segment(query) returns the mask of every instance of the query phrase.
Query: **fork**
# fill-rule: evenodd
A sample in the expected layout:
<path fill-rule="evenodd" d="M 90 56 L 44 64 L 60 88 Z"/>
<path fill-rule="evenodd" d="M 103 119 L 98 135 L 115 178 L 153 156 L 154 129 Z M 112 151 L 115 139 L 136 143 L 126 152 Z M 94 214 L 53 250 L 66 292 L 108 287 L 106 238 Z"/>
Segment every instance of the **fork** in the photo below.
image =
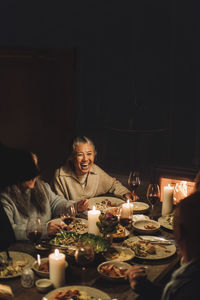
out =
<path fill-rule="evenodd" d="M 12 258 L 10 256 L 8 249 L 6 249 L 6 253 L 8 265 L 12 265 Z"/>

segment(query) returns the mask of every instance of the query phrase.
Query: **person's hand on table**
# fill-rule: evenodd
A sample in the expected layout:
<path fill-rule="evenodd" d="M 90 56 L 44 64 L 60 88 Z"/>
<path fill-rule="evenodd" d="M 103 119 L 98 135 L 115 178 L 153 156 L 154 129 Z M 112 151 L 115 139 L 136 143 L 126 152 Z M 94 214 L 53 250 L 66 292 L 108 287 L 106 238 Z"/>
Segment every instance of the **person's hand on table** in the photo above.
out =
<path fill-rule="evenodd" d="M 88 199 L 83 199 L 78 202 L 77 203 L 77 210 L 79 213 L 82 212 L 86 211 L 88 209 L 89 201 Z"/>
<path fill-rule="evenodd" d="M 52 220 L 52 221 L 49 222 L 47 227 L 47 231 L 49 235 L 53 235 L 60 231 L 62 228 L 63 230 L 63 228 L 62 224 L 58 223 L 57 222 Z"/>
<path fill-rule="evenodd" d="M 132 266 L 126 271 L 125 275 L 125 279 L 128 280 L 129 280 L 130 285 L 132 289 L 137 290 L 142 283 L 143 285 L 145 280 L 146 282 L 147 278 L 146 269 L 148 267 L 143 266 L 136 265 Z"/>
<path fill-rule="evenodd" d="M 130 191 L 128 194 L 127 192 L 124 196 L 125 199 L 130 201 L 131 202 L 137 201 L 139 198 L 134 192 L 131 193 Z"/>

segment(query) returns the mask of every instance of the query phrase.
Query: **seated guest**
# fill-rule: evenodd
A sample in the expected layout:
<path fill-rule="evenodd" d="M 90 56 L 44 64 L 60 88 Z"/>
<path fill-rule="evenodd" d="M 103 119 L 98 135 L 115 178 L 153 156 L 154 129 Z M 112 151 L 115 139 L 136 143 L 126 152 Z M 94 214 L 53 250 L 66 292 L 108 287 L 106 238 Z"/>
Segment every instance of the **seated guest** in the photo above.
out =
<path fill-rule="evenodd" d="M 180 267 L 173 272 L 171 279 L 166 285 L 165 287 L 155 285 L 148 280 L 144 267 L 136 265 L 132 267 L 127 271 L 126 276 L 130 283 L 131 288 L 144 297 L 142 299 L 150 299 L 173 300 L 187 300 L 189 299 L 196 300 L 200 299 L 200 292 L 199 288 L 200 276 L 200 226 L 198 226 L 198 221 L 200 218 L 200 192 L 195 192 L 178 203 L 178 204 L 175 210 L 174 221 L 174 233 L 178 251 L 182 257 L 182 263 Z"/>
<path fill-rule="evenodd" d="M 22 240 L 27 239 L 26 234 L 26 230 L 27 224 L 29 217 L 40 217 L 41 221 L 43 225 L 43 236 L 44 238 L 47 234 L 51 235 L 55 233 L 60 230 L 61 226 L 60 224 L 54 221 L 49 221 L 52 219 L 59 216 L 61 209 L 64 205 L 69 207 L 76 202 L 72 201 L 66 201 L 66 199 L 52 192 L 49 185 L 41 180 L 37 176 L 28 180 L 6 187 L 0 195 L 0 200 L 8 217 L 10 221 L 15 234 L 16 240 Z M 37 157 L 33 154 L 33 158 L 37 166 Z M 78 208 L 81 212 L 82 207 L 80 202 Z"/>
<path fill-rule="evenodd" d="M 17 148 L 13 148 L 6 146 L 0 142 L 0 193 L 9 185 L 16 184 L 22 180 L 27 180 L 37 175 L 38 171 L 36 167 L 31 154 L 27 150 Z M 0 203 L 0 249 L 1 251 L 7 249 L 15 240 L 15 235 L 10 222 L 1 202 Z"/>
<path fill-rule="evenodd" d="M 63 166 L 56 170 L 52 183 L 52 187 L 55 192 L 69 200 L 72 199 L 76 201 L 83 199 L 87 199 L 98 196 L 108 194 L 108 193 L 113 194 L 118 197 L 124 197 L 130 199 L 134 198 L 130 191 L 117 180 L 109 175 L 98 166 L 94 162 L 96 154 L 95 145 L 88 137 L 82 136 L 80 137 L 76 137 L 72 142 L 70 150 L 70 154 L 66 162 Z M 86 209 L 88 204 L 88 200 L 85 200 Z"/>

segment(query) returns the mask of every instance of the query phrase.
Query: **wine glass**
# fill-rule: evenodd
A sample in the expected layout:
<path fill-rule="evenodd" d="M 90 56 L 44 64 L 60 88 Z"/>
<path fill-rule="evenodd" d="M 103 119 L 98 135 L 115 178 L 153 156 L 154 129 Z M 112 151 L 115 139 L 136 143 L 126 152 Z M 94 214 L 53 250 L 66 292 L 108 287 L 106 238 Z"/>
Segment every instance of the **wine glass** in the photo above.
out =
<path fill-rule="evenodd" d="M 75 251 L 75 255 L 74 253 L 75 259 L 78 265 L 81 265 L 81 273 L 82 279 L 81 281 L 83 286 L 85 283 L 85 278 L 84 273 L 85 275 L 86 268 L 90 263 L 94 261 L 95 254 L 94 253 L 93 247 L 91 247 L 88 243 L 80 242 L 79 242 L 77 246 L 77 248 Z"/>
<path fill-rule="evenodd" d="M 151 205 L 152 214 L 153 214 L 155 209 L 155 205 L 159 203 L 160 199 L 160 188 L 158 184 L 149 184 L 147 191 L 146 197 L 147 195 L 147 199 L 150 203 Z"/>
<path fill-rule="evenodd" d="M 70 206 L 64 204 L 61 208 L 60 211 L 60 217 L 63 222 L 67 225 L 68 225 L 74 220 L 76 213 L 75 208 L 73 204 Z"/>
<path fill-rule="evenodd" d="M 40 218 L 38 217 L 30 217 L 28 220 L 26 230 L 26 235 L 29 240 L 35 245 L 37 245 L 42 235 L 42 223 Z"/>
<path fill-rule="evenodd" d="M 131 190 L 133 193 L 134 195 L 135 193 L 135 192 L 139 186 L 140 186 L 141 182 L 140 178 L 139 173 L 138 171 L 131 171 L 128 178 L 128 185 L 129 185 Z"/>

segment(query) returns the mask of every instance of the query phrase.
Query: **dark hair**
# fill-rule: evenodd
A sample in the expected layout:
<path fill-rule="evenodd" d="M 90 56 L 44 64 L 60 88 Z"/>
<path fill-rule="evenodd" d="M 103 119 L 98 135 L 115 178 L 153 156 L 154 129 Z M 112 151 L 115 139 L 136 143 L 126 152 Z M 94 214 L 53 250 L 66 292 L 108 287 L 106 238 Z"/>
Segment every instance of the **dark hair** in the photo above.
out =
<path fill-rule="evenodd" d="M 38 168 L 35 164 L 32 154 L 28 151 L 24 149 L 16 148 L 11 148 L 6 146 L 1 143 L 0 144 L 0 189 L 2 189 L 6 187 L 7 186 L 20 183 L 34 178 L 39 175 L 40 172 Z"/>

